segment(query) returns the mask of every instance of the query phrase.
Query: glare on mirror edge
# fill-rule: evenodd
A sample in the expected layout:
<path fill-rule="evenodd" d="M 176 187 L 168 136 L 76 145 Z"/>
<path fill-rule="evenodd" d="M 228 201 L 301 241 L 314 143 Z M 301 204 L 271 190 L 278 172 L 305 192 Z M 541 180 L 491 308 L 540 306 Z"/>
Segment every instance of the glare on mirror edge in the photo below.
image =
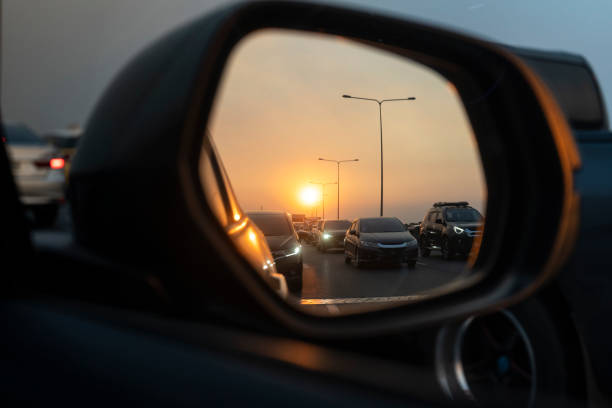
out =
<path fill-rule="evenodd" d="M 234 49 L 227 64 L 208 128 L 240 206 L 261 232 L 274 260 L 274 267 L 301 306 L 312 313 L 349 313 L 418 300 L 454 288 L 470 273 L 465 260 L 473 241 L 479 237 L 483 221 L 486 187 L 473 133 L 463 106 L 452 84 L 434 71 L 409 59 L 338 37 L 282 30 L 262 30 L 248 36 Z M 383 143 L 383 215 L 391 219 L 381 219 L 381 128 Z M 360 98 L 394 99 L 380 103 Z"/>

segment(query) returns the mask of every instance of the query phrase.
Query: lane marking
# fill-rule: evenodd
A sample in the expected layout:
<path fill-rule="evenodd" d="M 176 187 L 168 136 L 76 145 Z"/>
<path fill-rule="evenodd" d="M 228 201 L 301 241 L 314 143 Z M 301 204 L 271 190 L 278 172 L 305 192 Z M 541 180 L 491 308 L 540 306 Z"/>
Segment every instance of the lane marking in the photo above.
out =
<path fill-rule="evenodd" d="M 348 304 L 371 303 L 393 302 L 410 301 L 420 300 L 428 297 L 427 293 L 418 295 L 407 295 L 399 296 L 377 297 L 348 298 L 333 298 L 321 299 L 313 298 L 301 299 L 301 305 L 327 305 Z"/>

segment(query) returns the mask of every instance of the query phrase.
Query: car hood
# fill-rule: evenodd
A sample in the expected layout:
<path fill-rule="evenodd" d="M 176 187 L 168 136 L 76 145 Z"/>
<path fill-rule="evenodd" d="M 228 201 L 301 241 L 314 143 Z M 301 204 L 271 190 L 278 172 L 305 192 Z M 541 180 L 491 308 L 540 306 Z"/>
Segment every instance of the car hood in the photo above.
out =
<path fill-rule="evenodd" d="M 407 231 L 402 231 L 400 232 L 394 232 L 372 233 L 361 233 L 359 238 L 363 241 L 377 242 L 384 244 L 400 244 L 405 242 L 414 241 L 414 237 Z"/>
<path fill-rule="evenodd" d="M 448 225 L 452 227 L 452 226 L 456 226 L 462 228 L 467 228 L 471 230 L 475 230 L 481 227 L 483 223 L 479 222 L 448 222 Z"/>
<path fill-rule="evenodd" d="M 291 235 L 287 236 L 267 236 L 265 237 L 269 247 L 272 252 L 286 247 L 293 241 L 295 241 L 294 237 Z"/>

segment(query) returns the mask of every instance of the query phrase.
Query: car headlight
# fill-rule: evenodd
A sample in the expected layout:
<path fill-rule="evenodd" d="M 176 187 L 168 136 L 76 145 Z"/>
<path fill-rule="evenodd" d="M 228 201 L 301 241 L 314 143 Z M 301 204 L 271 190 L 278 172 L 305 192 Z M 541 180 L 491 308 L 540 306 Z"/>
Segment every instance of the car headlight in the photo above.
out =
<path fill-rule="evenodd" d="M 297 255 L 301 252 L 301 246 L 297 245 L 299 246 L 297 246 L 293 248 L 284 249 L 276 251 L 273 252 L 273 255 L 276 259 L 290 256 Z"/>
<path fill-rule="evenodd" d="M 453 226 L 453 229 L 456 234 L 462 234 L 464 231 L 464 229 L 456 226 Z"/>
<path fill-rule="evenodd" d="M 324 233 L 323 235 L 323 239 L 325 239 L 326 240 L 331 238 L 331 235 L 327 233 Z"/>
<path fill-rule="evenodd" d="M 378 247 L 378 244 L 376 242 L 364 241 L 360 241 L 361 245 L 367 247 Z"/>

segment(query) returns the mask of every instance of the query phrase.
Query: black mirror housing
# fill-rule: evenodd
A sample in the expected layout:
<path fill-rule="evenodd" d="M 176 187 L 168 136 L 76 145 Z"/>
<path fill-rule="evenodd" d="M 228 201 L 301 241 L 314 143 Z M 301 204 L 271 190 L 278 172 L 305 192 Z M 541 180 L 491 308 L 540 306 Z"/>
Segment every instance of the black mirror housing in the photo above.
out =
<path fill-rule="evenodd" d="M 581 163 L 569 128 L 557 104 L 539 78 L 514 54 L 496 45 L 420 23 L 329 6 L 292 2 L 261 1 L 224 7 L 173 31 L 140 54 L 119 74 L 95 108 L 71 167 L 70 190 L 77 242 L 119 263 L 140 257 L 146 265 L 138 265 L 159 280 L 176 306 L 196 316 L 217 298 L 273 318 L 305 336 L 342 337 L 402 329 L 467 314 L 485 311 L 523 299 L 554 275 L 571 251 L 578 222 L 578 199 L 574 189 L 573 174 Z M 478 144 L 488 188 L 487 221 L 470 263 L 472 271 L 464 286 L 434 292 L 415 303 L 401 304 L 394 308 L 366 314 L 326 318 L 308 315 L 285 303 L 252 271 L 219 225 L 203 194 L 198 170 L 200 151 L 210 145 L 206 133 L 207 123 L 226 61 L 234 46 L 251 32 L 267 28 L 301 30 L 341 36 L 408 57 L 433 69 L 452 82 L 464 104 Z M 214 277 L 214 286 L 202 271 L 213 268 L 231 271 Z M 535 228 L 542 234 L 528 234 Z"/>

